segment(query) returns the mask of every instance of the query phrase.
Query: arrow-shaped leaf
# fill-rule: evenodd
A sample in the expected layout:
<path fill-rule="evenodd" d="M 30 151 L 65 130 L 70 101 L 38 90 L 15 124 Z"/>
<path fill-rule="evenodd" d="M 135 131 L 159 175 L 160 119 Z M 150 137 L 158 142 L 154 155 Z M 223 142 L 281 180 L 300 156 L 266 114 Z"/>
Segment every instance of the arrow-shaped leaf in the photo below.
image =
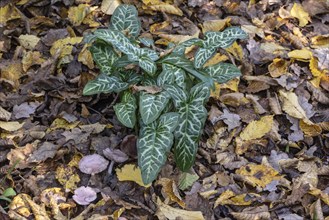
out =
<path fill-rule="evenodd" d="M 102 73 L 109 75 L 110 75 L 113 69 L 113 65 L 119 58 L 118 56 L 112 48 L 111 46 L 103 43 L 95 43 L 89 49 L 92 54 L 93 58 L 97 65 L 100 69 Z"/>
<path fill-rule="evenodd" d="M 159 86 L 175 84 L 184 89 L 186 87 L 185 83 L 186 75 L 184 70 L 183 69 L 173 65 L 167 63 L 163 63 L 162 66 L 162 71 L 159 75 L 157 79 L 157 83 Z"/>
<path fill-rule="evenodd" d="M 167 154 L 170 150 L 173 143 L 173 132 L 177 126 L 179 117 L 178 113 L 167 113 L 162 115 L 158 120 L 150 124 L 142 126 L 137 144 L 138 152 L 138 163 L 141 170 L 143 180 L 144 184 L 148 184 L 152 182 L 157 176 L 165 162 L 167 158 Z"/>
<path fill-rule="evenodd" d="M 141 116 L 144 123 L 144 124 L 148 124 L 153 122 L 154 121 L 158 118 L 162 111 L 166 106 L 169 100 L 169 98 L 166 92 L 161 92 L 157 94 L 151 94 L 143 92 L 142 92 L 140 96 L 139 103 L 139 107 Z"/>
<path fill-rule="evenodd" d="M 113 14 L 111 18 L 110 24 L 110 28 L 114 30 L 121 31 L 128 31 L 130 35 L 137 37 L 139 34 L 141 29 L 141 25 L 139 20 L 138 17 L 138 13 L 135 7 L 131 5 L 123 4 L 117 7 Z"/>
<path fill-rule="evenodd" d="M 201 68 L 207 61 L 208 60 L 214 55 L 217 49 L 218 48 L 212 47 L 214 48 L 204 48 L 200 47 L 197 51 L 195 55 L 194 62 L 194 66 L 197 68 Z"/>
<path fill-rule="evenodd" d="M 235 40 L 240 39 L 244 39 L 248 37 L 248 36 L 241 28 L 237 27 L 228 27 L 230 28 L 226 28 L 223 32 L 214 32 L 210 31 L 205 33 L 206 38 L 204 42 L 203 48 L 209 48 L 207 49 L 213 48 L 217 48 L 221 47 L 222 48 L 226 48 L 232 45 Z"/>
<path fill-rule="evenodd" d="M 215 65 L 204 68 L 204 69 L 216 82 L 220 83 L 224 83 L 236 77 L 241 76 L 241 73 L 239 69 L 235 66 L 231 64 L 227 63 L 218 63 L 220 64 L 215 64 Z"/>
<path fill-rule="evenodd" d="M 129 93 L 131 92 L 126 91 L 123 95 L 120 103 L 116 104 L 114 107 L 115 113 L 118 119 L 123 125 L 127 127 L 132 128 L 135 126 L 136 120 L 136 112 L 137 106 L 136 99 L 133 94 Z"/>
<path fill-rule="evenodd" d="M 115 76 L 109 76 L 104 74 L 100 74 L 97 78 L 93 80 L 88 82 L 85 86 L 83 90 L 83 95 L 92 95 L 102 93 L 119 92 L 124 90 L 128 87 L 128 83 L 122 81 L 122 80 Z"/>

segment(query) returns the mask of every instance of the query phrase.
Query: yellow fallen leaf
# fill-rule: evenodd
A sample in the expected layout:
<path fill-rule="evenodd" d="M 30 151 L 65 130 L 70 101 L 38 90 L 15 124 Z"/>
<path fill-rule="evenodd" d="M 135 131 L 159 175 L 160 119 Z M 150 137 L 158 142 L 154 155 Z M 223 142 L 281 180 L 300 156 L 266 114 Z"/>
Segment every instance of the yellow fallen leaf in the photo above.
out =
<path fill-rule="evenodd" d="M 244 56 L 243 50 L 241 46 L 236 42 L 234 42 L 231 46 L 225 49 L 225 50 L 231 54 L 236 58 L 239 60 L 242 60 Z"/>
<path fill-rule="evenodd" d="M 82 22 L 90 11 L 90 7 L 86 4 L 81 4 L 76 7 L 70 7 L 68 11 L 68 17 L 70 21 L 73 25 L 73 26 L 77 26 L 81 25 Z"/>
<path fill-rule="evenodd" d="M 302 130 L 306 137 L 312 137 L 320 135 L 322 133 L 322 129 L 320 125 L 314 124 L 308 124 L 303 121 L 304 120 L 300 120 L 299 125 L 300 129 Z"/>
<path fill-rule="evenodd" d="M 22 46 L 26 49 L 33 50 L 40 40 L 40 38 L 34 35 L 20 35 L 18 39 L 21 45 Z"/>
<path fill-rule="evenodd" d="M 223 192 L 215 202 L 214 207 L 215 208 L 219 205 L 236 205 L 240 206 L 249 205 L 253 202 L 251 200 L 247 201 L 245 200 L 247 195 L 248 194 L 244 194 L 236 195 L 233 191 L 229 190 L 227 190 Z"/>
<path fill-rule="evenodd" d="M 262 38 L 265 38 L 264 29 L 253 25 L 242 25 L 241 28 L 243 30 L 247 33 L 249 34 L 256 35 L 257 35 Z"/>
<path fill-rule="evenodd" d="M 187 220 L 204 220 L 204 218 L 201 211 L 188 211 L 171 207 L 171 206 L 164 204 L 158 197 L 157 200 L 158 210 L 156 214 L 158 216 L 164 216 L 168 219 L 172 220 L 176 219 Z"/>
<path fill-rule="evenodd" d="M 26 203 L 22 194 L 18 194 L 20 195 L 15 196 L 12 201 L 9 207 L 10 211 L 14 211 L 21 215 L 25 217 L 29 217 L 31 214 L 30 210 Z M 27 194 L 26 196 L 28 196 Z"/>
<path fill-rule="evenodd" d="M 271 167 L 261 164 L 260 165 L 254 164 L 249 164 L 247 165 L 242 167 L 236 171 L 236 174 L 238 174 L 242 176 L 245 181 L 255 187 L 255 186 L 259 186 L 263 188 L 274 180 L 278 180 L 282 178 L 276 170 Z"/>
<path fill-rule="evenodd" d="M 168 21 L 163 21 L 163 22 L 152 24 L 150 27 L 150 33 L 155 34 L 161 34 L 166 32 L 162 31 L 164 29 L 170 26 L 170 22 Z"/>
<path fill-rule="evenodd" d="M 145 187 L 150 187 L 151 185 L 152 184 L 144 185 L 144 184 L 142 180 L 141 172 L 140 168 L 136 166 L 133 164 L 127 164 L 120 169 L 118 168 L 115 170 L 119 181 L 131 181 L 135 182 L 139 185 Z"/>
<path fill-rule="evenodd" d="M 115 10 L 121 3 L 121 1 L 119 0 L 103 0 L 101 6 L 101 11 L 106 14 L 111 15 L 112 15 Z"/>
<path fill-rule="evenodd" d="M 289 64 L 286 60 L 279 58 L 275 58 L 272 63 L 268 66 L 268 70 L 269 70 L 271 76 L 275 78 L 276 77 L 278 77 L 287 73 L 288 66 Z"/>
<path fill-rule="evenodd" d="M 329 207 L 329 194 L 324 192 L 319 189 L 315 188 L 312 187 L 310 191 L 308 193 L 312 195 L 317 197 L 318 198 L 320 197 L 323 202 L 327 204 L 325 205 L 328 205 Z"/>
<path fill-rule="evenodd" d="M 279 94 L 283 102 L 283 104 L 282 108 L 287 114 L 291 116 L 299 119 L 303 119 L 306 123 L 311 124 L 313 123 L 311 122 L 310 122 L 303 108 L 299 104 L 297 95 L 293 92 L 285 91 L 280 89 Z"/>
<path fill-rule="evenodd" d="M 217 53 L 205 63 L 204 67 L 206 67 L 214 65 L 224 61 L 227 61 L 229 59 L 226 55 L 219 53 Z"/>
<path fill-rule="evenodd" d="M 77 185 L 80 181 L 80 178 L 77 172 L 76 168 L 75 168 L 71 166 L 61 165 L 57 167 L 56 172 L 56 178 L 61 185 L 63 185 L 64 188 L 66 192 L 73 192 L 76 188 L 77 190 Z"/>
<path fill-rule="evenodd" d="M 323 74 L 324 76 L 324 72 L 320 71 L 318 67 L 318 59 L 316 57 L 312 56 L 309 64 L 309 67 L 313 76 L 318 77 L 322 76 Z"/>
<path fill-rule="evenodd" d="M 325 48 L 329 47 L 329 34 L 325 35 L 316 36 L 312 38 L 311 39 L 312 48 Z"/>
<path fill-rule="evenodd" d="M 95 28 L 100 26 L 101 24 L 97 21 L 95 21 L 95 16 L 94 12 L 92 12 L 88 14 L 87 15 L 82 22 L 83 24 L 87 24 L 89 27 L 93 27 Z"/>
<path fill-rule="evenodd" d="M 306 26 L 311 20 L 311 19 L 309 15 L 304 9 L 301 4 L 295 3 L 294 4 L 290 12 L 291 15 L 299 20 L 299 26 L 302 27 Z"/>
<path fill-rule="evenodd" d="M 226 25 L 229 24 L 229 23 L 231 19 L 229 18 L 224 18 L 226 19 L 213 20 L 205 21 L 202 25 L 202 32 L 205 33 L 209 31 L 219 31 L 223 30 Z"/>
<path fill-rule="evenodd" d="M 247 127 L 241 132 L 240 137 L 242 140 L 246 141 L 255 139 L 263 137 L 263 136 L 271 130 L 273 123 L 273 116 L 271 115 L 267 115 L 269 116 L 263 116 L 260 120 L 256 121 L 253 121 L 247 125 Z"/>
<path fill-rule="evenodd" d="M 20 62 L 13 61 L 8 64 L 2 67 L 2 68 L 0 72 L 1 74 L 1 78 L 4 79 L 11 81 L 13 84 L 15 89 L 17 89 L 18 88 L 20 84 L 19 80 L 23 73 L 23 70 L 21 62 Z"/>
<path fill-rule="evenodd" d="M 87 48 L 87 44 L 85 44 L 83 48 L 79 54 L 78 57 L 78 61 L 87 66 L 88 66 L 89 69 L 93 69 L 94 67 L 94 63 L 93 58 L 91 53 Z"/>
<path fill-rule="evenodd" d="M 21 123 L 14 121 L 8 122 L 4 121 L 0 121 L 0 128 L 5 130 L 8 131 L 14 131 L 18 130 L 23 127 L 24 123 L 25 122 Z"/>
<path fill-rule="evenodd" d="M 162 185 L 162 191 L 163 191 L 165 195 L 169 197 L 171 201 L 175 202 L 183 208 L 185 208 L 185 204 L 180 195 L 179 194 L 177 187 L 175 183 L 172 179 L 164 178 L 162 178 L 155 183 L 158 185 Z"/>
<path fill-rule="evenodd" d="M 288 53 L 288 57 L 296 59 L 300 61 L 307 62 L 311 59 L 312 55 L 312 52 L 308 49 L 306 48 L 304 48 L 300 50 L 294 50 Z"/>
<path fill-rule="evenodd" d="M 48 133 L 54 130 L 63 128 L 67 130 L 73 129 L 73 128 L 77 127 L 77 125 L 81 122 L 77 121 L 72 123 L 67 122 L 65 119 L 61 118 L 56 118 L 52 123 L 47 130 L 47 134 Z"/>
<path fill-rule="evenodd" d="M 29 51 L 25 54 L 24 55 L 22 59 L 23 69 L 26 72 L 31 66 L 36 65 L 41 65 L 46 60 L 41 57 L 41 53 L 38 51 Z"/>
<path fill-rule="evenodd" d="M 153 5 L 147 6 L 152 10 L 156 11 L 160 11 L 162 12 L 176 15 L 181 16 L 183 15 L 183 12 L 176 6 L 170 4 L 164 3 L 162 4 L 157 5 Z"/>
<path fill-rule="evenodd" d="M 229 89 L 235 92 L 238 92 L 238 87 L 240 80 L 239 78 L 235 78 L 223 84 L 221 84 L 221 88 L 224 89 Z"/>
<path fill-rule="evenodd" d="M 73 45 L 77 44 L 81 42 L 83 38 L 81 37 L 66 37 L 68 38 L 61 39 L 54 42 L 50 50 L 51 55 L 54 56 L 57 51 L 60 50 L 60 57 L 63 57 L 71 54 L 73 48 L 72 44 Z"/>
<path fill-rule="evenodd" d="M 0 7 L 0 25 L 5 25 L 7 21 L 13 20 L 16 19 L 21 18 L 20 13 L 19 13 L 17 8 L 11 4 L 7 4 L 3 7 Z"/>
<path fill-rule="evenodd" d="M 217 100 L 221 99 L 220 98 L 220 96 L 221 84 L 215 82 L 215 89 L 210 91 L 210 97 L 215 98 Z"/>

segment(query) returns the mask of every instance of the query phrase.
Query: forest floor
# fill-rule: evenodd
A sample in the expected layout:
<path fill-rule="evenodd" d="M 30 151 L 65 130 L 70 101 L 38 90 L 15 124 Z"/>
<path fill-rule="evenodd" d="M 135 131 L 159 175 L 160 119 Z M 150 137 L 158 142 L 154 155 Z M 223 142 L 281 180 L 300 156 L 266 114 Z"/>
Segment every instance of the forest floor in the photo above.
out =
<path fill-rule="evenodd" d="M 142 183 L 137 163 L 136 143 L 137 133 L 121 125 L 116 118 L 112 107 L 117 98 L 115 94 L 83 96 L 82 91 L 85 84 L 100 73 L 83 41 L 83 36 L 100 27 L 107 27 L 112 13 L 119 1 L 113 0 L 1 0 L 0 6 L 0 219 L 76 219 L 187 219 L 273 219 L 296 220 L 308 219 L 329 220 L 329 208 L 329 3 L 325 0 L 283 1 L 273 0 L 251 1 L 235 0 L 142 0 L 125 0 L 121 2 L 135 5 L 139 12 L 143 34 L 154 39 L 156 47 L 163 48 L 170 42 L 176 43 L 195 37 L 203 38 L 205 31 L 220 31 L 229 26 L 239 26 L 250 35 L 248 39 L 240 40 L 229 48 L 220 50 L 210 62 L 228 61 L 241 68 L 242 76 L 217 86 L 207 105 L 209 113 L 201 140 L 195 164 L 188 173 L 181 173 L 176 167 L 171 153 L 157 180 L 147 187 Z M 98 154 L 117 161 L 126 156 L 125 162 L 111 162 L 110 169 L 94 175 L 89 175 L 81 172 L 78 165 L 81 158 L 92 154 Z M 77 196 L 84 196 L 85 204 L 79 205 Z"/>

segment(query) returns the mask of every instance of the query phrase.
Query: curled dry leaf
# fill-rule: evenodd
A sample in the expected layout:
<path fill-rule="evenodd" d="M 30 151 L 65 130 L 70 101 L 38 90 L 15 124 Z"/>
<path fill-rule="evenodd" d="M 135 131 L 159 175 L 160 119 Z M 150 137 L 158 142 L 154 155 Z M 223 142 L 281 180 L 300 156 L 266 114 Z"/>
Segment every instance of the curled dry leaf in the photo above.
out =
<path fill-rule="evenodd" d="M 83 157 L 80 161 L 79 163 L 79 167 L 80 171 L 84 173 L 93 175 L 101 172 L 105 170 L 107 167 L 109 163 L 110 162 L 100 155 L 96 154 L 91 154 L 93 155 L 88 155 Z"/>
<path fill-rule="evenodd" d="M 74 191 L 73 200 L 76 202 L 80 205 L 88 205 L 97 198 L 97 193 L 90 187 L 85 187 L 83 186 L 78 188 Z"/>

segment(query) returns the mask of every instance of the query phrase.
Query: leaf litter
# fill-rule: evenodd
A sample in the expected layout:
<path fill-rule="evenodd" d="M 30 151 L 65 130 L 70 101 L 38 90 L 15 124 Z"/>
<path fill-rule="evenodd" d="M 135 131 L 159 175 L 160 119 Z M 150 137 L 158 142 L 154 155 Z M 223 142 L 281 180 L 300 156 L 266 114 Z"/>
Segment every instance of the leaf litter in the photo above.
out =
<path fill-rule="evenodd" d="M 217 1 L 197 0 L 175 1 L 137 1 L 131 0 L 69 1 L 5 1 L 0 4 L 0 95 L 0 194 L 11 188 L 18 194 L 9 196 L 7 200 L 0 200 L 0 212 L 4 219 L 69 219 L 135 219 L 312 219 L 315 215 L 319 219 L 329 219 L 329 200 L 328 180 L 329 172 L 329 115 L 328 110 L 329 98 L 328 16 L 329 6 L 326 1 L 305 0 L 300 3 L 288 1 Z M 84 84 L 99 73 L 81 37 L 98 27 L 107 27 L 114 10 L 121 3 L 133 4 L 137 7 L 145 36 L 155 42 L 154 47 L 163 52 L 166 45 L 201 36 L 207 31 L 218 31 L 230 26 L 240 26 L 249 34 L 249 38 L 225 50 L 219 50 L 210 62 L 214 63 L 228 59 L 239 67 L 243 75 L 240 79 L 216 87 L 208 104 L 209 113 L 194 168 L 186 173 L 181 173 L 173 166 L 172 153 L 168 155 L 169 160 L 156 181 L 146 187 L 142 182 L 136 159 L 136 135 L 133 130 L 126 130 L 114 116 L 111 103 L 115 103 L 116 97 L 110 94 L 88 97 L 81 95 Z M 155 93 L 157 88 L 146 87 L 137 89 Z M 105 172 L 110 166 L 115 172 Z"/>

